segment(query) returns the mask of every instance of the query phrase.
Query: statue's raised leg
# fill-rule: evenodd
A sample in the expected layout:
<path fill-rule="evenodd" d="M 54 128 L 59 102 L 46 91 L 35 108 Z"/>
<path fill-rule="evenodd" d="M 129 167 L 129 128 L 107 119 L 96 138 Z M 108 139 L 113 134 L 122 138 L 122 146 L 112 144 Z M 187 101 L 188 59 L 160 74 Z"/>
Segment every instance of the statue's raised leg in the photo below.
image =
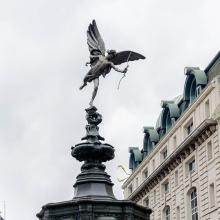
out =
<path fill-rule="evenodd" d="M 84 82 L 84 83 L 79 89 L 81 90 L 88 84 Z"/>
<path fill-rule="evenodd" d="M 94 86 L 94 88 L 91 100 L 89 104 L 91 106 L 93 106 L 93 102 L 96 96 L 98 90 L 99 82 L 99 78 L 97 78 L 93 80 Z"/>

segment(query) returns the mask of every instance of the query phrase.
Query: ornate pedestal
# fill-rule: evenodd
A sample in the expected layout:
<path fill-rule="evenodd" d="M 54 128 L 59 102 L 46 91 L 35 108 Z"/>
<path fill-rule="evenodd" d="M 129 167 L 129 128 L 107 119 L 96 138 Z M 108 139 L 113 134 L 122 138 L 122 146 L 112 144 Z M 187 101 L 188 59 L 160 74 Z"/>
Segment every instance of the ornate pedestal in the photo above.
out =
<path fill-rule="evenodd" d="M 113 183 L 111 182 L 110 177 L 105 171 L 105 165 L 102 163 L 114 159 L 114 149 L 110 144 L 100 142 L 105 140 L 99 134 L 99 129 L 98 124 L 100 124 L 102 120 L 102 116 L 97 111 L 95 106 L 86 109 L 87 114 L 86 119 L 88 123 L 86 126 L 86 136 L 82 138 L 83 142 L 75 145 L 72 149 L 72 156 L 76 158 L 79 161 L 85 161 L 81 168 L 81 172 L 77 177 L 76 183 L 74 184 L 75 192 L 74 198 L 72 200 L 58 203 L 52 203 L 45 205 L 37 216 L 41 220 L 146 220 L 150 219 L 151 210 L 138 205 L 133 202 L 124 200 L 116 200 L 112 190 Z"/>

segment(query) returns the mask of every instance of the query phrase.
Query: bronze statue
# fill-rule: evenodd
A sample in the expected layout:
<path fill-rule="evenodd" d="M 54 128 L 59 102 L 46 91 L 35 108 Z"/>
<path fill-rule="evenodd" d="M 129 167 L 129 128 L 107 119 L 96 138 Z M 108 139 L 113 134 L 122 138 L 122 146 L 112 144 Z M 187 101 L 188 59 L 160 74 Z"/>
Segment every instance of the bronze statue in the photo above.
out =
<path fill-rule="evenodd" d="M 128 69 L 128 65 L 122 70 L 116 67 L 115 65 L 118 65 L 130 61 L 132 61 L 140 59 L 144 59 L 146 58 L 142 55 L 132 51 L 126 51 L 118 52 L 118 53 L 114 50 L 108 50 L 106 56 L 106 51 L 104 42 L 98 30 L 95 20 L 91 21 L 93 22 L 89 26 L 87 32 L 87 43 L 89 48 L 90 54 L 90 62 L 86 62 L 86 67 L 89 63 L 91 68 L 87 74 L 84 78 L 83 84 L 80 88 L 80 90 L 84 88 L 87 84 L 89 82 L 94 82 L 94 89 L 90 103 L 89 102 L 90 106 L 93 106 L 93 102 L 96 96 L 98 90 L 99 82 L 99 78 L 101 75 L 104 77 L 110 72 L 112 68 L 117 72 L 126 73 Z"/>

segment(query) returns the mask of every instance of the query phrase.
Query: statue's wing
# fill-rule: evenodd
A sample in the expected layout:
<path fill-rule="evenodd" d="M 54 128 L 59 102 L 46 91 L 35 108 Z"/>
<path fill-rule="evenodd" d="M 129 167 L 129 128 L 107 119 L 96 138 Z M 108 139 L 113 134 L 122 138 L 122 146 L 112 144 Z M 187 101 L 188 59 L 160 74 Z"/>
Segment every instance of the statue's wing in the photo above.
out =
<path fill-rule="evenodd" d="M 115 57 L 110 60 L 110 61 L 114 63 L 114 65 L 118 65 L 122 63 L 124 63 L 128 61 L 132 61 L 141 59 L 145 59 L 146 58 L 142 55 L 138 53 L 131 51 L 121 51 L 123 52 L 118 52 Z"/>
<path fill-rule="evenodd" d="M 106 51 L 104 42 L 98 30 L 95 20 L 93 20 L 91 24 L 89 26 L 87 32 L 87 45 L 88 43 L 90 54 L 92 50 L 98 50 L 103 54 L 101 55 L 105 56 L 105 51 Z"/>

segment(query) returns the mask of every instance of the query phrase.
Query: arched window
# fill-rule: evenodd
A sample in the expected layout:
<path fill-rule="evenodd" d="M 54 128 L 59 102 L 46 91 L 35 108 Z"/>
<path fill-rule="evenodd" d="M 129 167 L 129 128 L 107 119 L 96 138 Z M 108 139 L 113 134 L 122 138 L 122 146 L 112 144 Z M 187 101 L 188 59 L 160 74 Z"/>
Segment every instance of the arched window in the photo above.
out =
<path fill-rule="evenodd" d="M 167 205 L 164 209 L 163 212 L 163 219 L 166 220 L 170 220 L 171 219 L 170 214 L 170 206 Z"/>
<path fill-rule="evenodd" d="M 190 194 L 191 204 L 191 210 L 192 220 L 198 220 L 198 209 L 197 196 L 197 192 L 195 187 Z"/>
<path fill-rule="evenodd" d="M 181 207 L 177 206 L 176 211 L 176 219 L 179 220 L 180 220 L 180 208 Z"/>
<path fill-rule="evenodd" d="M 170 118 L 170 113 L 169 110 L 166 116 L 166 130 L 168 131 L 172 125 L 171 116 Z"/>
<path fill-rule="evenodd" d="M 172 125 L 170 112 L 169 109 L 170 108 L 165 107 L 165 104 L 164 106 L 163 104 L 164 108 L 163 106 L 162 117 L 162 128 L 164 132 L 164 134 L 169 130 Z"/>
<path fill-rule="evenodd" d="M 149 133 L 146 133 L 144 137 L 143 149 L 144 155 L 143 154 L 144 157 L 148 155 L 152 150 L 153 148 L 153 144 L 151 140 L 150 141 L 150 137 Z"/>
<path fill-rule="evenodd" d="M 194 99 L 198 96 L 196 92 L 196 86 L 197 88 L 196 84 L 196 80 L 197 79 L 193 78 L 190 88 L 190 105 L 192 103 Z"/>

